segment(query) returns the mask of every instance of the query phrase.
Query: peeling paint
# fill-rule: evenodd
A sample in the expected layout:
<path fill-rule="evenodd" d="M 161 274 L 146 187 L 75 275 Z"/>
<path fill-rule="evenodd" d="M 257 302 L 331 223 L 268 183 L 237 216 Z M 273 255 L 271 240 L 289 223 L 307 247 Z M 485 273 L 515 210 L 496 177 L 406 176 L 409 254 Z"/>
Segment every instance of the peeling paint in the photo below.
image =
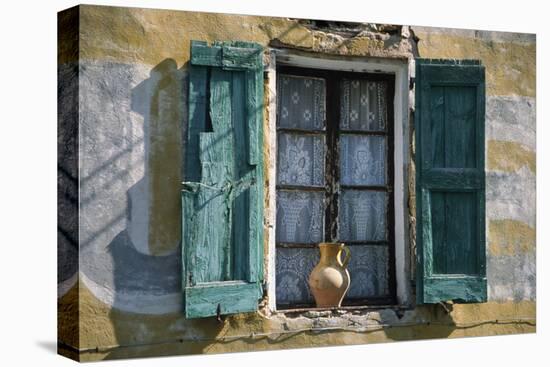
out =
<path fill-rule="evenodd" d="M 536 235 L 535 229 L 522 222 L 513 220 L 494 220 L 489 222 L 489 236 L 488 245 L 489 253 L 493 256 L 512 256 L 535 251 Z"/>
<path fill-rule="evenodd" d="M 491 40 L 453 35 L 449 33 L 445 34 L 433 32 L 428 28 L 423 27 L 420 29 L 413 27 L 416 35 L 419 39 L 418 48 L 421 57 L 428 58 L 463 59 L 480 59 L 486 67 L 486 86 L 488 95 L 516 95 L 534 97 L 536 90 L 536 46 L 534 42 L 498 42 Z"/>
<path fill-rule="evenodd" d="M 264 31 L 266 35 L 272 42 L 276 41 L 282 44 L 291 45 L 298 48 L 313 48 L 314 44 L 314 39 L 313 32 L 308 29 L 295 20 L 292 21 L 281 18 L 275 18 L 270 21 L 259 25 L 258 28 Z"/>

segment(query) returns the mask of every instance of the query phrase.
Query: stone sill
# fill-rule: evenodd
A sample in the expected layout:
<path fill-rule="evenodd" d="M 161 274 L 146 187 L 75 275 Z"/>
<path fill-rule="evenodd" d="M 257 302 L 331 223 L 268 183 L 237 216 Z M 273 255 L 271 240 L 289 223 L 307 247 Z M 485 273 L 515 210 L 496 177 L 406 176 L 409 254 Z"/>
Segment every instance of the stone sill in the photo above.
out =
<path fill-rule="evenodd" d="M 365 321 L 376 315 L 383 313 L 386 317 L 390 315 L 391 319 L 399 320 L 408 311 L 413 311 L 416 305 L 401 305 L 389 304 L 387 305 L 354 305 L 328 308 L 306 307 L 287 309 L 281 309 L 272 311 L 268 316 L 277 319 L 298 319 L 302 318 L 309 319 L 319 319 L 328 318 L 336 320 L 346 323 L 349 317 L 359 317 Z"/>

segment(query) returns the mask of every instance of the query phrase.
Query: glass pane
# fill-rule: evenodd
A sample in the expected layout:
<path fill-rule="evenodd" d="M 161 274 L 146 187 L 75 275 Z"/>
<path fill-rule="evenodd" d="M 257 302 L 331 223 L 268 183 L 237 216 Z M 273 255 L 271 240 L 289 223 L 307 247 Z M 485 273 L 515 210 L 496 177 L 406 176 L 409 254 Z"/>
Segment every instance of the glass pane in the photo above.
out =
<path fill-rule="evenodd" d="M 278 112 L 277 123 L 279 127 L 296 128 L 315 130 L 325 130 L 325 79 L 285 75 L 280 75 L 278 79 L 278 104 L 277 102 Z"/>
<path fill-rule="evenodd" d="M 340 195 L 339 202 L 339 212 L 338 219 L 339 237 L 340 241 L 366 241 L 387 240 L 387 235 L 386 221 L 387 213 L 387 193 L 379 191 L 371 191 L 343 190 Z"/>
<path fill-rule="evenodd" d="M 355 80 L 344 79 L 341 83 L 341 110 L 340 125 L 341 129 L 347 130 L 381 131 L 386 129 L 386 102 L 386 93 L 387 85 L 385 81 L 371 81 L 355 79 Z"/>
<path fill-rule="evenodd" d="M 340 169 L 341 183 L 345 185 L 385 185 L 387 173 L 386 170 L 386 136 L 343 135 L 341 135 L 340 142 L 341 146 L 340 151 Z"/>
<path fill-rule="evenodd" d="M 325 158 L 325 136 L 320 136 L 280 133 L 278 136 L 278 160 L 277 183 L 290 185 L 324 186 Z"/>
<path fill-rule="evenodd" d="M 345 298 L 347 299 L 373 297 L 374 296 L 385 296 L 389 295 L 389 274 L 388 270 L 389 258 L 388 246 L 368 245 L 355 245 L 349 247 L 351 252 L 351 256 L 348 268 L 351 280 L 349 290 Z"/>
<path fill-rule="evenodd" d="M 304 303 L 313 303 L 314 299 L 309 289 L 308 282 L 309 275 L 319 260 L 319 250 L 315 248 L 277 248 L 276 257 L 276 296 L 277 304 Z"/>
<path fill-rule="evenodd" d="M 293 243 L 317 243 L 322 241 L 324 229 L 324 192 L 285 191 L 279 190 L 277 193 L 277 217 L 276 242 Z"/>

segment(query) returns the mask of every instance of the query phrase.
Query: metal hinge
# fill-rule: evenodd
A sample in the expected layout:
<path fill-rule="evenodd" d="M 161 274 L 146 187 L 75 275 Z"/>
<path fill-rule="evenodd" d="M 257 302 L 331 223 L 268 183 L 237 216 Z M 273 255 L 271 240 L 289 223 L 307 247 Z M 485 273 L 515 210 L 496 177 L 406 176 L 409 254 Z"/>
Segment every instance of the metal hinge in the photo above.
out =
<path fill-rule="evenodd" d="M 223 321 L 221 317 L 221 305 L 222 304 L 218 303 L 216 311 L 216 318 L 219 323 L 222 323 Z"/>

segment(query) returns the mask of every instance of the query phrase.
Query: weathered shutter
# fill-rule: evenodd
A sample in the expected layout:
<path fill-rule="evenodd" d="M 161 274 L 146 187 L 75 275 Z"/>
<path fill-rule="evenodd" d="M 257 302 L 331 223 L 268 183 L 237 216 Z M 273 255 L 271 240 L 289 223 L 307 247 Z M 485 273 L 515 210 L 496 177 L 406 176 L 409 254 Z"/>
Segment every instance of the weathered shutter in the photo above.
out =
<path fill-rule="evenodd" d="M 484 164 L 485 146 L 484 142 L 485 118 L 485 70 L 478 60 L 442 60 L 416 59 L 416 109 L 415 113 L 416 147 L 417 256 L 417 303 L 436 303 L 441 301 L 472 302 L 486 302 L 485 223 L 485 177 Z"/>
<path fill-rule="evenodd" d="M 263 159 L 262 155 L 263 75 L 262 48 L 256 44 L 241 42 L 222 42 L 209 46 L 204 42 L 192 41 L 189 74 L 189 123 L 186 149 L 185 172 L 182 192 L 183 214 L 183 279 L 185 312 L 187 318 L 193 318 L 252 311 L 258 310 L 258 299 L 262 296 L 263 212 Z"/>

